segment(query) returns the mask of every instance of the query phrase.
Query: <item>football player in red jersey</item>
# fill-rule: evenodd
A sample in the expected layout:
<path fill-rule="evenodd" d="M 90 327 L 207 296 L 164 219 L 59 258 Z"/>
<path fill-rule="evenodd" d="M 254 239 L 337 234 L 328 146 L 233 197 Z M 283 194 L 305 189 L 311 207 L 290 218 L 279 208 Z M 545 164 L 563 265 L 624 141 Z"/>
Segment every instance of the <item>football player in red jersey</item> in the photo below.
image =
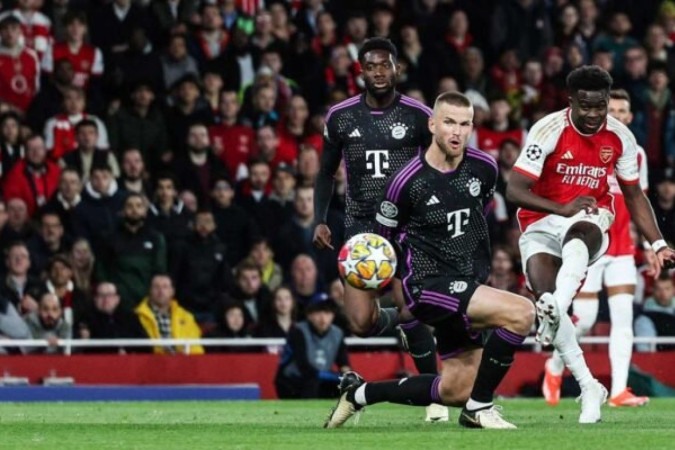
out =
<path fill-rule="evenodd" d="M 507 198 L 520 207 L 518 217 L 522 233 L 519 243 L 528 284 L 535 294 L 539 325 L 536 338 L 545 344 L 553 344 L 581 386 L 581 408 L 580 423 L 594 423 L 601 419 L 601 405 L 606 401 L 607 391 L 590 373 L 576 338 L 574 326 L 566 313 L 586 276 L 587 268 L 607 251 L 609 240 L 607 232 L 615 217 L 614 196 L 610 191 L 608 177 L 614 172 L 626 201 L 626 205 L 639 230 L 651 243 L 658 260 L 657 275 L 663 265 L 675 259 L 675 252 L 667 246 L 657 226 L 651 206 L 639 184 L 637 146 L 633 135 L 624 124 L 608 115 L 609 94 L 612 83 L 611 75 L 596 66 L 583 66 L 571 72 L 567 79 L 571 107 L 546 116 L 533 126 L 515 166 L 507 190 Z"/>

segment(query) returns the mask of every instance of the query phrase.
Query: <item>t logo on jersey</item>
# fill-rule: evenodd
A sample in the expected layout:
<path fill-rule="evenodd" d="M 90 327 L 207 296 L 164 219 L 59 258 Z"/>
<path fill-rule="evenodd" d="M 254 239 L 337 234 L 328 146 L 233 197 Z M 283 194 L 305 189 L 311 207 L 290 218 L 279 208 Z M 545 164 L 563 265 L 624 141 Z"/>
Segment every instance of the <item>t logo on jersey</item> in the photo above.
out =
<path fill-rule="evenodd" d="M 448 232 L 452 234 L 451 238 L 454 238 L 464 234 L 469 222 L 470 210 L 469 208 L 462 209 L 447 213 L 448 228 Z"/>
<path fill-rule="evenodd" d="M 367 150 L 365 155 L 366 161 L 366 168 L 369 170 L 374 170 L 373 178 L 382 178 L 386 176 L 382 171 L 389 168 L 389 157 L 388 150 Z"/>

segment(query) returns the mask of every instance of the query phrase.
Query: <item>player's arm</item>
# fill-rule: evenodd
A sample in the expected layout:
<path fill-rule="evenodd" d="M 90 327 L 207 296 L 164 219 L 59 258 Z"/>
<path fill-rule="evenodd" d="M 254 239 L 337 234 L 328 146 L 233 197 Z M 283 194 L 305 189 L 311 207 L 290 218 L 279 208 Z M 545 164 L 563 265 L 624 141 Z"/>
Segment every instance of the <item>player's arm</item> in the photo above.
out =
<path fill-rule="evenodd" d="M 377 223 L 377 227 L 378 233 L 390 241 L 396 236 L 398 230 L 402 228 L 406 224 L 410 207 L 408 183 L 401 184 L 403 171 L 399 170 L 389 178 L 385 186 L 376 210 L 375 219 Z"/>
<path fill-rule="evenodd" d="M 323 141 L 323 148 L 320 165 L 320 169 L 315 182 L 314 203 L 314 213 L 316 225 L 314 232 L 313 243 L 318 249 L 331 248 L 331 234 L 330 230 L 326 224 L 329 206 L 333 194 L 334 184 L 334 176 L 338 169 L 342 156 L 342 146 L 332 129 L 332 123 L 329 121 L 325 126 Z"/>
<path fill-rule="evenodd" d="M 583 209 L 591 211 L 597 209 L 597 203 L 595 198 L 588 196 L 583 196 L 579 197 L 572 202 L 565 204 L 555 202 L 538 195 L 531 191 L 536 179 L 522 173 L 514 170 L 510 176 L 506 192 L 507 200 L 513 203 L 517 206 L 533 211 L 548 213 L 568 217 L 572 216 Z"/>

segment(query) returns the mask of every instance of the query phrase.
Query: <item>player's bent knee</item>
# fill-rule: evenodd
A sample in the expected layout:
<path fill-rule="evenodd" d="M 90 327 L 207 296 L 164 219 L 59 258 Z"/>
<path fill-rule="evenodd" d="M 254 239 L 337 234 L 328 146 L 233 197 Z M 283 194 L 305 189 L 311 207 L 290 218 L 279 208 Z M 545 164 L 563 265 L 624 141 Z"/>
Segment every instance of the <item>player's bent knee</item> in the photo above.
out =
<path fill-rule="evenodd" d="M 364 338 L 369 337 L 373 328 L 374 324 L 373 320 L 369 317 L 349 317 L 348 319 L 349 327 L 351 331 L 355 336 Z"/>
<path fill-rule="evenodd" d="M 535 321 L 535 309 L 533 303 L 526 299 L 522 298 L 511 306 L 508 329 L 522 335 L 527 335 L 530 331 Z"/>
<path fill-rule="evenodd" d="M 444 405 L 455 407 L 463 407 L 469 399 L 471 392 L 472 386 L 469 382 L 459 386 L 457 383 L 451 384 L 441 383 L 439 394 Z"/>

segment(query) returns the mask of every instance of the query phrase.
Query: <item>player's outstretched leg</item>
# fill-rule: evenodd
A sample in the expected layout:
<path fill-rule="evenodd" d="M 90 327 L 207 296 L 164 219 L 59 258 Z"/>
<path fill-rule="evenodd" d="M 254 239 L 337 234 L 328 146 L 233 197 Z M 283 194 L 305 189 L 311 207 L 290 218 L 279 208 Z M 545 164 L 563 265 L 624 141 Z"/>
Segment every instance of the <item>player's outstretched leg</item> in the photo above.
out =
<path fill-rule="evenodd" d="M 354 397 L 354 393 L 356 389 L 364 384 L 365 380 L 356 372 L 351 371 L 345 373 L 340 380 L 339 387 L 340 396 L 336 405 L 331 411 L 324 424 L 324 428 L 337 428 L 343 425 L 349 419 L 360 411 L 364 407 L 355 402 Z"/>

